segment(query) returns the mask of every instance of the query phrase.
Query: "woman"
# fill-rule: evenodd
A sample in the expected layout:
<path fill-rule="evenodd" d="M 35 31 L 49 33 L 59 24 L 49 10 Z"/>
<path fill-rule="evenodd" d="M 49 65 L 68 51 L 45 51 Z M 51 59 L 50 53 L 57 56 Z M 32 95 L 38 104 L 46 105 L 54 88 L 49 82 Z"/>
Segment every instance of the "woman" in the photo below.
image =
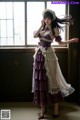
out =
<path fill-rule="evenodd" d="M 36 104 L 40 105 L 41 109 L 41 111 L 39 115 L 39 119 L 43 119 L 44 117 L 45 112 L 46 108 L 46 105 L 50 103 L 53 103 L 54 105 L 53 113 L 53 117 L 57 117 L 59 116 L 58 109 L 58 105 L 59 101 L 63 100 L 64 97 L 69 95 L 74 92 L 74 88 L 69 84 L 67 83 L 62 74 L 60 68 L 58 61 L 58 59 L 53 48 L 52 49 L 51 44 L 53 41 L 54 40 L 60 44 L 65 44 L 69 43 L 78 42 L 78 38 L 74 38 L 66 41 L 62 41 L 59 31 L 61 29 L 62 29 L 59 23 L 62 24 L 66 24 L 71 23 L 71 17 L 68 16 L 68 17 L 61 19 L 57 18 L 55 12 L 49 9 L 45 9 L 43 12 L 43 20 L 41 21 L 41 25 L 39 29 L 38 30 L 34 32 L 34 38 L 35 38 L 39 37 L 40 41 L 34 55 L 33 73 L 33 77 L 32 92 L 34 92 L 34 96 L 33 100 L 34 104 Z"/>

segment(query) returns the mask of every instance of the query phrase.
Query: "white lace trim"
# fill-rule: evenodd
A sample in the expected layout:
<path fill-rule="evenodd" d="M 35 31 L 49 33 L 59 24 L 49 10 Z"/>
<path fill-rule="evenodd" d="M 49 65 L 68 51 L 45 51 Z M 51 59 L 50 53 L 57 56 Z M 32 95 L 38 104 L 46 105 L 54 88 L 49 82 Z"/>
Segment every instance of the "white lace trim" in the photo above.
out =
<path fill-rule="evenodd" d="M 47 72 L 46 73 L 46 74 L 48 78 L 48 92 L 52 94 L 58 93 L 60 90 L 63 96 L 64 97 L 69 95 L 74 92 L 74 88 L 72 87 L 71 86 L 71 85 L 66 82 L 64 77 L 63 76 L 59 65 L 57 55 L 56 57 L 55 51 L 52 47 L 48 47 L 48 48 L 46 51 L 44 47 L 40 46 L 35 50 L 35 53 L 33 57 L 34 57 L 34 63 L 35 61 L 36 55 L 38 50 L 40 49 L 41 50 L 43 55 L 45 58 L 45 68 Z M 34 90 L 34 83 L 32 86 L 32 93 Z M 33 77 L 33 84 L 34 82 L 34 75 Z M 33 72 L 34 74 L 34 69 Z"/>

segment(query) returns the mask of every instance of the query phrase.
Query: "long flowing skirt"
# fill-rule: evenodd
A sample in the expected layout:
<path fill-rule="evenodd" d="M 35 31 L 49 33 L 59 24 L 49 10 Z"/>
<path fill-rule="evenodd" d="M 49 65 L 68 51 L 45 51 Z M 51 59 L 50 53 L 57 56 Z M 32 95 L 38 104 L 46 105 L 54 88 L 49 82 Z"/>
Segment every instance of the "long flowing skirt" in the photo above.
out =
<path fill-rule="evenodd" d="M 35 52 L 34 56 L 33 71 L 33 75 L 32 88 L 32 92 L 34 92 L 33 103 L 36 104 L 40 104 L 38 105 L 42 104 L 44 105 L 52 103 L 56 103 L 64 99 L 62 98 L 66 96 L 67 96 L 73 92 L 74 91 L 74 87 L 73 89 L 70 84 L 66 83 L 66 82 L 62 74 L 59 66 L 58 59 L 56 55 L 54 50 L 50 47 L 46 50 L 45 49 L 45 48 L 40 46 L 40 48 L 39 46 Z"/>

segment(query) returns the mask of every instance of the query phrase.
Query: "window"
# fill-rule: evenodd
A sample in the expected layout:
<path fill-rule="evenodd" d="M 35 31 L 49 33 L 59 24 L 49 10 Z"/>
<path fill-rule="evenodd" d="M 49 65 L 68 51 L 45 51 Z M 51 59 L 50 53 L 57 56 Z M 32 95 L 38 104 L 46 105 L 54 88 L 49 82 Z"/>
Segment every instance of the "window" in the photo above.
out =
<path fill-rule="evenodd" d="M 51 2 L 45 2 L 47 3 L 43 2 L 27 2 L 27 44 L 29 45 L 33 45 L 37 44 L 39 39 L 37 38 L 33 38 L 33 31 L 34 31 L 39 28 L 41 23 L 42 17 L 42 12 L 45 8 L 46 5 L 46 8 L 51 9 L 54 11 L 55 11 L 56 15 L 60 18 L 60 17 L 64 17 L 66 12 L 66 5 L 64 4 L 51 4 Z M 64 31 L 61 31 L 61 34 L 62 40 L 65 40 L 65 28 L 64 26 Z M 54 41 L 53 44 L 54 45 L 58 45 L 58 43 Z"/>
<path fill-rule="evenodd" d="M 47 2 L 47 8 L 52 9 L 54 12 L 55 10 L 56 16 L 58 16 L 60 18 L 64 17 L 66 14 L 66 5 L 64 4 L 51 4 L 51 2 Z M 63 41 L 65 41 L 66 37 L 65 36 L 65 27 L 63 27 L 63 29 L 64 31 L 61 30 L 60 36 L 61 35 Z M 58 43 L 54 41 L 53 44 L 54 45 L 58 45 Z M 60 10 L 59 11 L 59 9 L 60 9 Z M 61 24 L 61 26 L 62 26 L 62 25 Z M 63 24 L 63 26 L 64 26 L 64 25 Z"/>
<path fill-rule="evenodd" d="M 45 8 L 51 9 L 55 11 L 57 16 L 59 17 L 63 17 L 65 15 L 66 11 L 66 5 L 64 4 L 55 5 L 57 4 L 51 4 L 51 2 L 50 0 L 45 2 L 45 0 L 40 1 L 40 0 L 37 1 L 33 0 L 35 1 L 27 0 L 22 0 L 15 2 L 16 0 L 13 2 L 14 1 L 10 2 L 0 2 L 0 46 L 32 46 L 37 45 L 37 44 L 39 40 L 38 38 L 33 38 L 33 31 L 37 30 L 39 27 L 41 23 L 42 17 L 42 13 Z M 64 27 L 64 31 L 61 32 L 62 39 L 65 40 L 65 29 Z M 57 42 L 53 42 L 53 45 L 57 45 Z"/>
<path fill-rule="evenodd" d="M 25 27 L 24 18 L 25 20 L 24 11 L 24 2 L 0 2 L 0 46 L 16 46 L 25 45 Z"/>
<path fill-rule="evenodd" d="M 38 38 L 33 38 L 33 31 L 39 28 L 41 23 L 42 17 L 42 11 L 44 10 L 44 6 L 45 6 L 44 2 L 27 2 L 27 44 L 30 45 L 34 45 L 38 43 Z"/>

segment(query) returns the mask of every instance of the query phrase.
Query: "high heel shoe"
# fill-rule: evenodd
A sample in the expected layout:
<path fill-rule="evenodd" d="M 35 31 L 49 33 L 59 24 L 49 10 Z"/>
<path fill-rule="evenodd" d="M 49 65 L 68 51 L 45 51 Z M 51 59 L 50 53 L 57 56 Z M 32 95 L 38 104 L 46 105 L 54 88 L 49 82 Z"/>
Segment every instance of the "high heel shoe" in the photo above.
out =
<path fill-rule="evenodd" d="M 44 113 L 43 115 L 39 115 L 38 119 L 44 119 L 45 118 Z"/>
<path fill-rule="evenodd" d="M 45 109 L 45 111 L 41 114 L 40 112 L 39 115 L 38 119 L 42 119 L 46 118 L 45 115 L 47 113 L 47 109 Z"/>

